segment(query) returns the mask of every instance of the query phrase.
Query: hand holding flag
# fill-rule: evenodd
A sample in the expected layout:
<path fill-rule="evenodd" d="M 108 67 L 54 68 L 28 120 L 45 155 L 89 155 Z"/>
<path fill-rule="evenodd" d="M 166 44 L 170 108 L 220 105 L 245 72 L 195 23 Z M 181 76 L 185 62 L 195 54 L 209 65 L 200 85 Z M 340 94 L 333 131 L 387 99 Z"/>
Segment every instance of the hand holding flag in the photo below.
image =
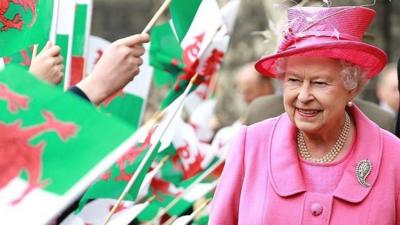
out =
<path fill-rule="evenodd" d="M 58 46 L 51 44 L 53 43 L 48 42 L 41 52 L 36 56 L 32 57 L 32 61 L 30 66 L 29 71 L 35 75 L 40 79 L 52 84 L 59 84 L 63 76 L 64 66 L 62 63 L 63 59 L 61 55 L 61 48 Z"/>
<path fill-rule="evenodd" d="M 83 80 L 77 85 L 89 98 L 94 104 L 98 105 L 109 96 L 122 88 L 136 76 L 139 72 L 139 67 L 142 63 L 142 59 L 140 57 L 145 53 L 142 44 L 149 41 L 149 34 L 138 34 L 123 38 L 112 43 L 101 58 L 95 67 L 91 75 Z"/>

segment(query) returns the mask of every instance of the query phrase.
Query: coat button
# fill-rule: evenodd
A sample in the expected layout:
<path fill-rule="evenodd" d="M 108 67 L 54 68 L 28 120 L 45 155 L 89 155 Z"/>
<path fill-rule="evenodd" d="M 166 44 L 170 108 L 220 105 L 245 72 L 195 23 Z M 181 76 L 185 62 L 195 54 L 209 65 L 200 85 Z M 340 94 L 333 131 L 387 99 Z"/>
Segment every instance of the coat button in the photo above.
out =
<path fill-rule="evenodd" d="M 312 203 L 311 210 L 313 216 L 318 216 L 322 213 L 323 209 L 322 205 L 318 203 L 314 203 L 313 205 Z"/>

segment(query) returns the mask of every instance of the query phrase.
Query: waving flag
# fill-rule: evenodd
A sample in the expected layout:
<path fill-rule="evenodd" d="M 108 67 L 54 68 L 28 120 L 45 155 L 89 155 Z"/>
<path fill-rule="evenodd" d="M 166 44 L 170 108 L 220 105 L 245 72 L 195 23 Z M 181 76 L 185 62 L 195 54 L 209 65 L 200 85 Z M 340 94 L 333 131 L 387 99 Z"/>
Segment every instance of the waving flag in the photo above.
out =
<path fill-rule="evenodd" d="M 16 52 L 27 48 L 35 44 L 42 46 L 48 41 L 51 27 L 53 10 L 53 0 L 8 0 L 2 2 L 0 5 L 0 51 L 0 56 L 8 56 Z"/>
<path fill-rule="evenodd" d="M 191 1 L 181 0 L 173 0 L 170 4 L 170 8 L 169 6 L 171 16 L 174 26 L 174 30 L 176 31 L 178 39 L 180 42 L 183 40 L 191 26 L 199 8 L 202 3 L 202 0 L 195 0 Z"/>
<path fill-rule="evenodd" d="M 184 18 L 189 18 L 185 16 L 185 11 L 180 11 L 176 10 L 174 14 L 170 5 L 171 15 L 174 27 L 179 38 L 181 46 L 183 50 L 182 56 L 184 65 L 183 73 L 179 75 L 174 87 L 169 93 L 162 103 L 161 108 L 165 107 L 181 93 L 195 74 L 197 73 L 201 76 L 197 81 L 196 86 L 192 89 L 195 90 L 197 85 L 204 83 L 208 85 L 211 81 L 211 77 L 219 68 L 222 62 L 223 57 L 228 46 L 229 40 L 228 30 L 225 24 L 225 21 L 216 0 L 203 0 L 196 9 L 195 14 L 190 21 L 190 23 L 181 21 Z M 180 23 L 176 21 L 179 21 L 184 24 L 190 24 L 184 35 L 180 35 L 176 27 Z"/>
<path fill-rule="evenodd" d="M 154 27 L 151 31 L 150 56 L 150 63 L 154 69 L 154 82 L 156 86 L 173 85 L 175 82 L 179 74 L 183 73 L 182 49 L 171 26 L 171 20 L 165 23 Z"/>
<path fill-rule="evenodd" d="M 100 113 L 93 107 L 75 96 L 62 92 L 56 88 L 46 85 L 21 69 L 10 66 L 0 73 L 0 134 L 0 149 L 0 209 L 1 224 L 46 224 L 79 196 L 89 185 L 93 180 L 111 166 L 113 162 L 127 151 L 130 144 L 121 144 L 134 132 L 131 128 Z M 72 109 L 80 109 L 78 114 Z"/>

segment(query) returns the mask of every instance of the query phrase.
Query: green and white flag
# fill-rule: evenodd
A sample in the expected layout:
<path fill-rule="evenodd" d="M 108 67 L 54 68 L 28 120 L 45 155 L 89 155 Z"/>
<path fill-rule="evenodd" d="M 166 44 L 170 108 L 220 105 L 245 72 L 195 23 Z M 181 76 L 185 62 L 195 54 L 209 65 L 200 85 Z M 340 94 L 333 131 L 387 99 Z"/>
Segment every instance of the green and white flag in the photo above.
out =
<path fill-rule="evenodd" d="M 55 87 L 49 86 L 38 80 L 22 69 L 10 66 L 0 72 L 0 134 L 0 144 L 1 148 L 0 157 L 0 210 L 1 224 L 30 224 L 34 225 L 45 224 L 49 222 L 71 203 L 78 198 L 94 179 L 104 172 L 136 142 L 132 129 L 124 124 L 98 112 L 94 107 L 77 97 L 63 92 Z M 80 110 L 77 114 L 75 110 Z"/>
<path fill-rule="evenodd" d="M 154 69 L 154 82 L 157 87 L 164 86 L 171 86 L 175 83 L 177 78 L 183 71 L 182 49 L 173 30 L 171 26 L 171 20 L 159 25 L 155 26 L 151 31 L 150 56 L 150 63 Z"/>
<path fill-rule="evenodd" d="M 1 28 L 0 37 L 0 56 L 7 56 L 36 44 L 43 47 L 49 39 L 53 12 L 53 0 L 15 0 L 13 1 L 4 1 L 1 3 L 0 18 L 0 30 Z"/>
<path fill-rule="evenodd" d="M 76 3 L 72 0 L 58 0 L 58 10 L 56 22 L 57 22 L 56 29 L 56 43 L 61 49 L 61 54 L 63 58 L 63 64 L 65 69 L 64 72 L 64 78 L 59 85 L 65 89 L 70 82 L 71 76 L 71 69 L 72 51 L 73 35 Z"/>
<path fill-rule="evenodd" d="M 212 74 L 218 69 L 227 46 L 227 43 L 222 44 L 214 43 L 215 42 L 217 30 L 224 24 L 220 9 L 216 1 L 217 0 L 203 0 L 198 4 L 190 4 L 192 8 L 186 10 L 180 6 L 189 4 L 182 0 L 171 1 L 170 11 L 173 23 L 173 27 L 180 42 L 181 48 L 183 49 L 182 56 L 184 66 L 183 73 L 179 75 L 174 87 L 168 94 L 162 103 L 161 108 L 163 108 L 179 96 L 188 84 L 190 79 L 197 73 L 202 77 L 193 89 L 202 82 L 209 82 L 211 74 Z M 195 14 L 189 16 L 187 12 L 191 12 Z M 216 48 L 219 44 L 221 47 Z M 181 28 L 178 27 L 185 27 L 185 29 Z"/>

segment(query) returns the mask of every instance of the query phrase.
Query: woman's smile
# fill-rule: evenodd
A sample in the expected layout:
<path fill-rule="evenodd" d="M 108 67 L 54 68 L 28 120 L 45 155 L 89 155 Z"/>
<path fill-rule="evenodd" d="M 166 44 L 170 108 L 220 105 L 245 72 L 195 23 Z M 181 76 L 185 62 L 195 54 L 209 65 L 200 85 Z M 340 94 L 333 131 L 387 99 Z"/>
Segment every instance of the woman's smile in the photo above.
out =
<path fill-rule="evenodd" d="M 296 112 L 296 113 L 301 119 L 305 119 L 307 120 L 316 118 L 322 111 L 322 110 L 309 109 L 299 108 L 295 108 Z"/>

